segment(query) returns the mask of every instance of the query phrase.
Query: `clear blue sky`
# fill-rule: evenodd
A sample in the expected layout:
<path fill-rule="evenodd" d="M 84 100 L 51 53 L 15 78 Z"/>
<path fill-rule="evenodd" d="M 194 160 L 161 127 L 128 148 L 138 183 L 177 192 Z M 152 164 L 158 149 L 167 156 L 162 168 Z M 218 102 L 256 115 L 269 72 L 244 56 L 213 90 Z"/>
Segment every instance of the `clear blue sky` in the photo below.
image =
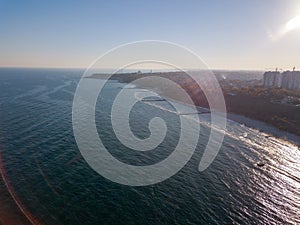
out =
<path fill-rule="evenodd" d="M 292 30 L 284 31 L 286 24 L 300 13 L 300 1 L 296 0 L 232 0 L 178 1 L 174 0 L 166 1 L 61 1 L 26 1 L 0 0 L 0 66 L 53 67 L 86 67 L 97 57 L 115 46 L 129 42 L 147 39 L 156 39 L 174 42 L 187 47 L 194 51 L 207 63 L 210 68 L 223 69 L 263 69 L 270 67 L 290 68 L 294 66 L 300 68 L 300 23 L 296 23 Z"/>

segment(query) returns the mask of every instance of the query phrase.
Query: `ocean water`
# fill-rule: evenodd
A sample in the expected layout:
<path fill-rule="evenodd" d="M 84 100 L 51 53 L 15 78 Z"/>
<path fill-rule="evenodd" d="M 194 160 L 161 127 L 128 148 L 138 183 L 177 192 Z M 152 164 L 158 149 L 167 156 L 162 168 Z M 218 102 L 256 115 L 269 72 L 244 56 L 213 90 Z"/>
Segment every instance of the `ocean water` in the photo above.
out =
<path fill-rule="evenodd" d="M 276 138 L 233 121 L 229 121 L 222 147 L 214 162 L 203 172 L 198 172 L 198 165 L 206 145 L 210 131 L 209 122 L 209 115 L 201 114 L 201 135 L 196 149 L 191 159 L 181 171 L 172 177 L 160 183 L 142 187 L 133 187 L 115 183 L 101 176 L 91 169 L 81 155 L 74 138 L 72 126 L 72 103 L 75 90 L 83 71 L 75 70 L 16 69 L 0 69 L 0 134 L 1 174 L 4 179 L 1 183 L 0 188 L 9 190 L 17 204 L 11 207 L 21 207 L 23 212 L 34 222 L 45 224 L 300 224 L 300 151 L 297 146 L 287 141 Z M 124 162 L 135 165 L 146 165 L 161 161 L 170 154 L 178 142 L 180 121 L 177 115 L 165 109 L 172 109 L 167 102 L 159 102 L 155 105 L 140 103 L 136 104 L 130 115 L 130 123 L 133 133 L 142 139 L 149 136 L 148 124 L 150 119 L 157 116 L 165 120 L 168 128 L 166 139 L 154 150 L 141 153 L 126 148 L 117 140 L 110 123 L 110 112 L 113 99 L 125 84 L 110 80 L 96 105 L 96 120 L 99 136 L 112 155 Z M 258 167 L 258 162 L 264 162 L 266 166 Z"/>

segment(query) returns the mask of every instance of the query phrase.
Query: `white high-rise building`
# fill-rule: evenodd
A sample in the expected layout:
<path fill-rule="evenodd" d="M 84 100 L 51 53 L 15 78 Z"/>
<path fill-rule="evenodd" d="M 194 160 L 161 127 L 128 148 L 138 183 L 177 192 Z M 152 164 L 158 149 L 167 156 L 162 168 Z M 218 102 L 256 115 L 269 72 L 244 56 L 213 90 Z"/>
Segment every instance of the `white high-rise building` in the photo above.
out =
<path fill-rule="evenodd" d="M 281 73 L 277 71 L 270 71 L 264 73 L 264 87 L 278 87 L 293 90 L 300 90 L 300 71 L 286 71 L 282 73 Z"/>

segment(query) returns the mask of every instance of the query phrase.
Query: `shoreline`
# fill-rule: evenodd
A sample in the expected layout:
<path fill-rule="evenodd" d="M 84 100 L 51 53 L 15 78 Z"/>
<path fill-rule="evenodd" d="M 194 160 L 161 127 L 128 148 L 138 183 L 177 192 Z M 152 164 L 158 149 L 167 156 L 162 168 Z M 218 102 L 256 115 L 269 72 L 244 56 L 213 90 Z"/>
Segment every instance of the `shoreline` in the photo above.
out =
<path fill-rule="evenodd" d="M 227 112 L 226 115 L 226 119 L 229 120 L 233 121 L 242 125 L 244 125 L 249 128 L 257 130 L 260 132 L 265 133 L 267 138 L 271 136 L 284 141 L 287 141 L 293 144 L 299 148 L 300 146 L 300 140 L 299 138 L 296 134 L 290 133 L 286 131 L 281 130 L 271 124 L 265 123 L 265 122 L 254 119 L 248 117 L 243 115 L 237 114 L 231 112 Z M 187 103 L 181 102 L 177 100 L 169 98 L 164 98 L 167 100 L 178 102 L 184 105 L 189 106 Z M 196 106 L 196 108 L 199 108 L 208 112 L 210 112 L 209 108 L 202 107 L 200 106 Z"/>
<path fill-rule="evenodd" d="M 257 120 L 247 117 L 243 115 L 233 113 L 229 112 L 231 113 L 227 113 L 227 119 L 231 120 L 238 123 L 242 124 L 250 128 L 258 130 L 261 132 L 266 133 L 266 134 L 282 140 L 290 142 L 295 145 L 299 148 L 300 144 L 300 142 L 299 137 L 295 134 L 284 131 L 279 129 L 271 124 L 266 123 L 262 121 Z"/>
<path fill-rule="evenodd" d="M 250 128 L 255 129 L 280 139 L 288 141 L 294 144 L 299 147 L 300 145 L 300 139 L 298 135 L 294 133 L 283 130 L 277 127 L 270 123 L 267 123 L 261 120 L 249 117 L 246 115 L 236 113 L 231 110 L 227 111 L 227 119 L 231 120 L 244 125 Z M 143 76 L 147 76 L 147 74 L 141 74 L 130 73 L 126 74 L 115 74 L 112 80 L 117 80 L 118 82 L 128 84 L 134 80 L 138 78 Z M 156 92 L 164 98 L 169 99 L 180 102 L 186 104 L 179 99 L 175 98 L 169 94 L 167 90 L 159 91 L 155 88 L 154 88 Z M 101 76 L 106 76 L 103 74 L 94 74 L 85 78 L 101 79 Z M 203 105 L 195 104 L 196 106 L 209 111 L 210 110 L 205 104 Z M 158 76 L 169 76 L 171 73 L 159 73 Z M 228 106 L 227 100 L 224 95 L 226 107 Z M 144 88 L 146 89 L 150 87 L 142 87 L 142 86 L 138 88 Z M 156 73 L 153 73 L 152 76 Z"/>

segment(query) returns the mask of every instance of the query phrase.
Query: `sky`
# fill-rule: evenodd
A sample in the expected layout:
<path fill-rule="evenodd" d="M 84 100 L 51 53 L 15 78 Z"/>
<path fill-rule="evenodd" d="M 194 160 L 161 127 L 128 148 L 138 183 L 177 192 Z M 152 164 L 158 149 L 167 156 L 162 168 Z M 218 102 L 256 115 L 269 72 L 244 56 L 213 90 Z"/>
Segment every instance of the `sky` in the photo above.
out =
<path fill-rule="evenodd" d="M 162 40 L 176 43 L 186 47 L 199 55 L 209 68 L 213 69 L 262 70 L 275 68 L 290 69 L 295 66 L 300 69 L 300 0 L 292 0 L 185 0 L 145 1 L 141 0 L 121 1 L 62 1 L 31 1 L 0 0 L 0 67 L 49 67 L 86 68 L 98 57 L 116 46 L 130 42 L 145 40 Z"/>

